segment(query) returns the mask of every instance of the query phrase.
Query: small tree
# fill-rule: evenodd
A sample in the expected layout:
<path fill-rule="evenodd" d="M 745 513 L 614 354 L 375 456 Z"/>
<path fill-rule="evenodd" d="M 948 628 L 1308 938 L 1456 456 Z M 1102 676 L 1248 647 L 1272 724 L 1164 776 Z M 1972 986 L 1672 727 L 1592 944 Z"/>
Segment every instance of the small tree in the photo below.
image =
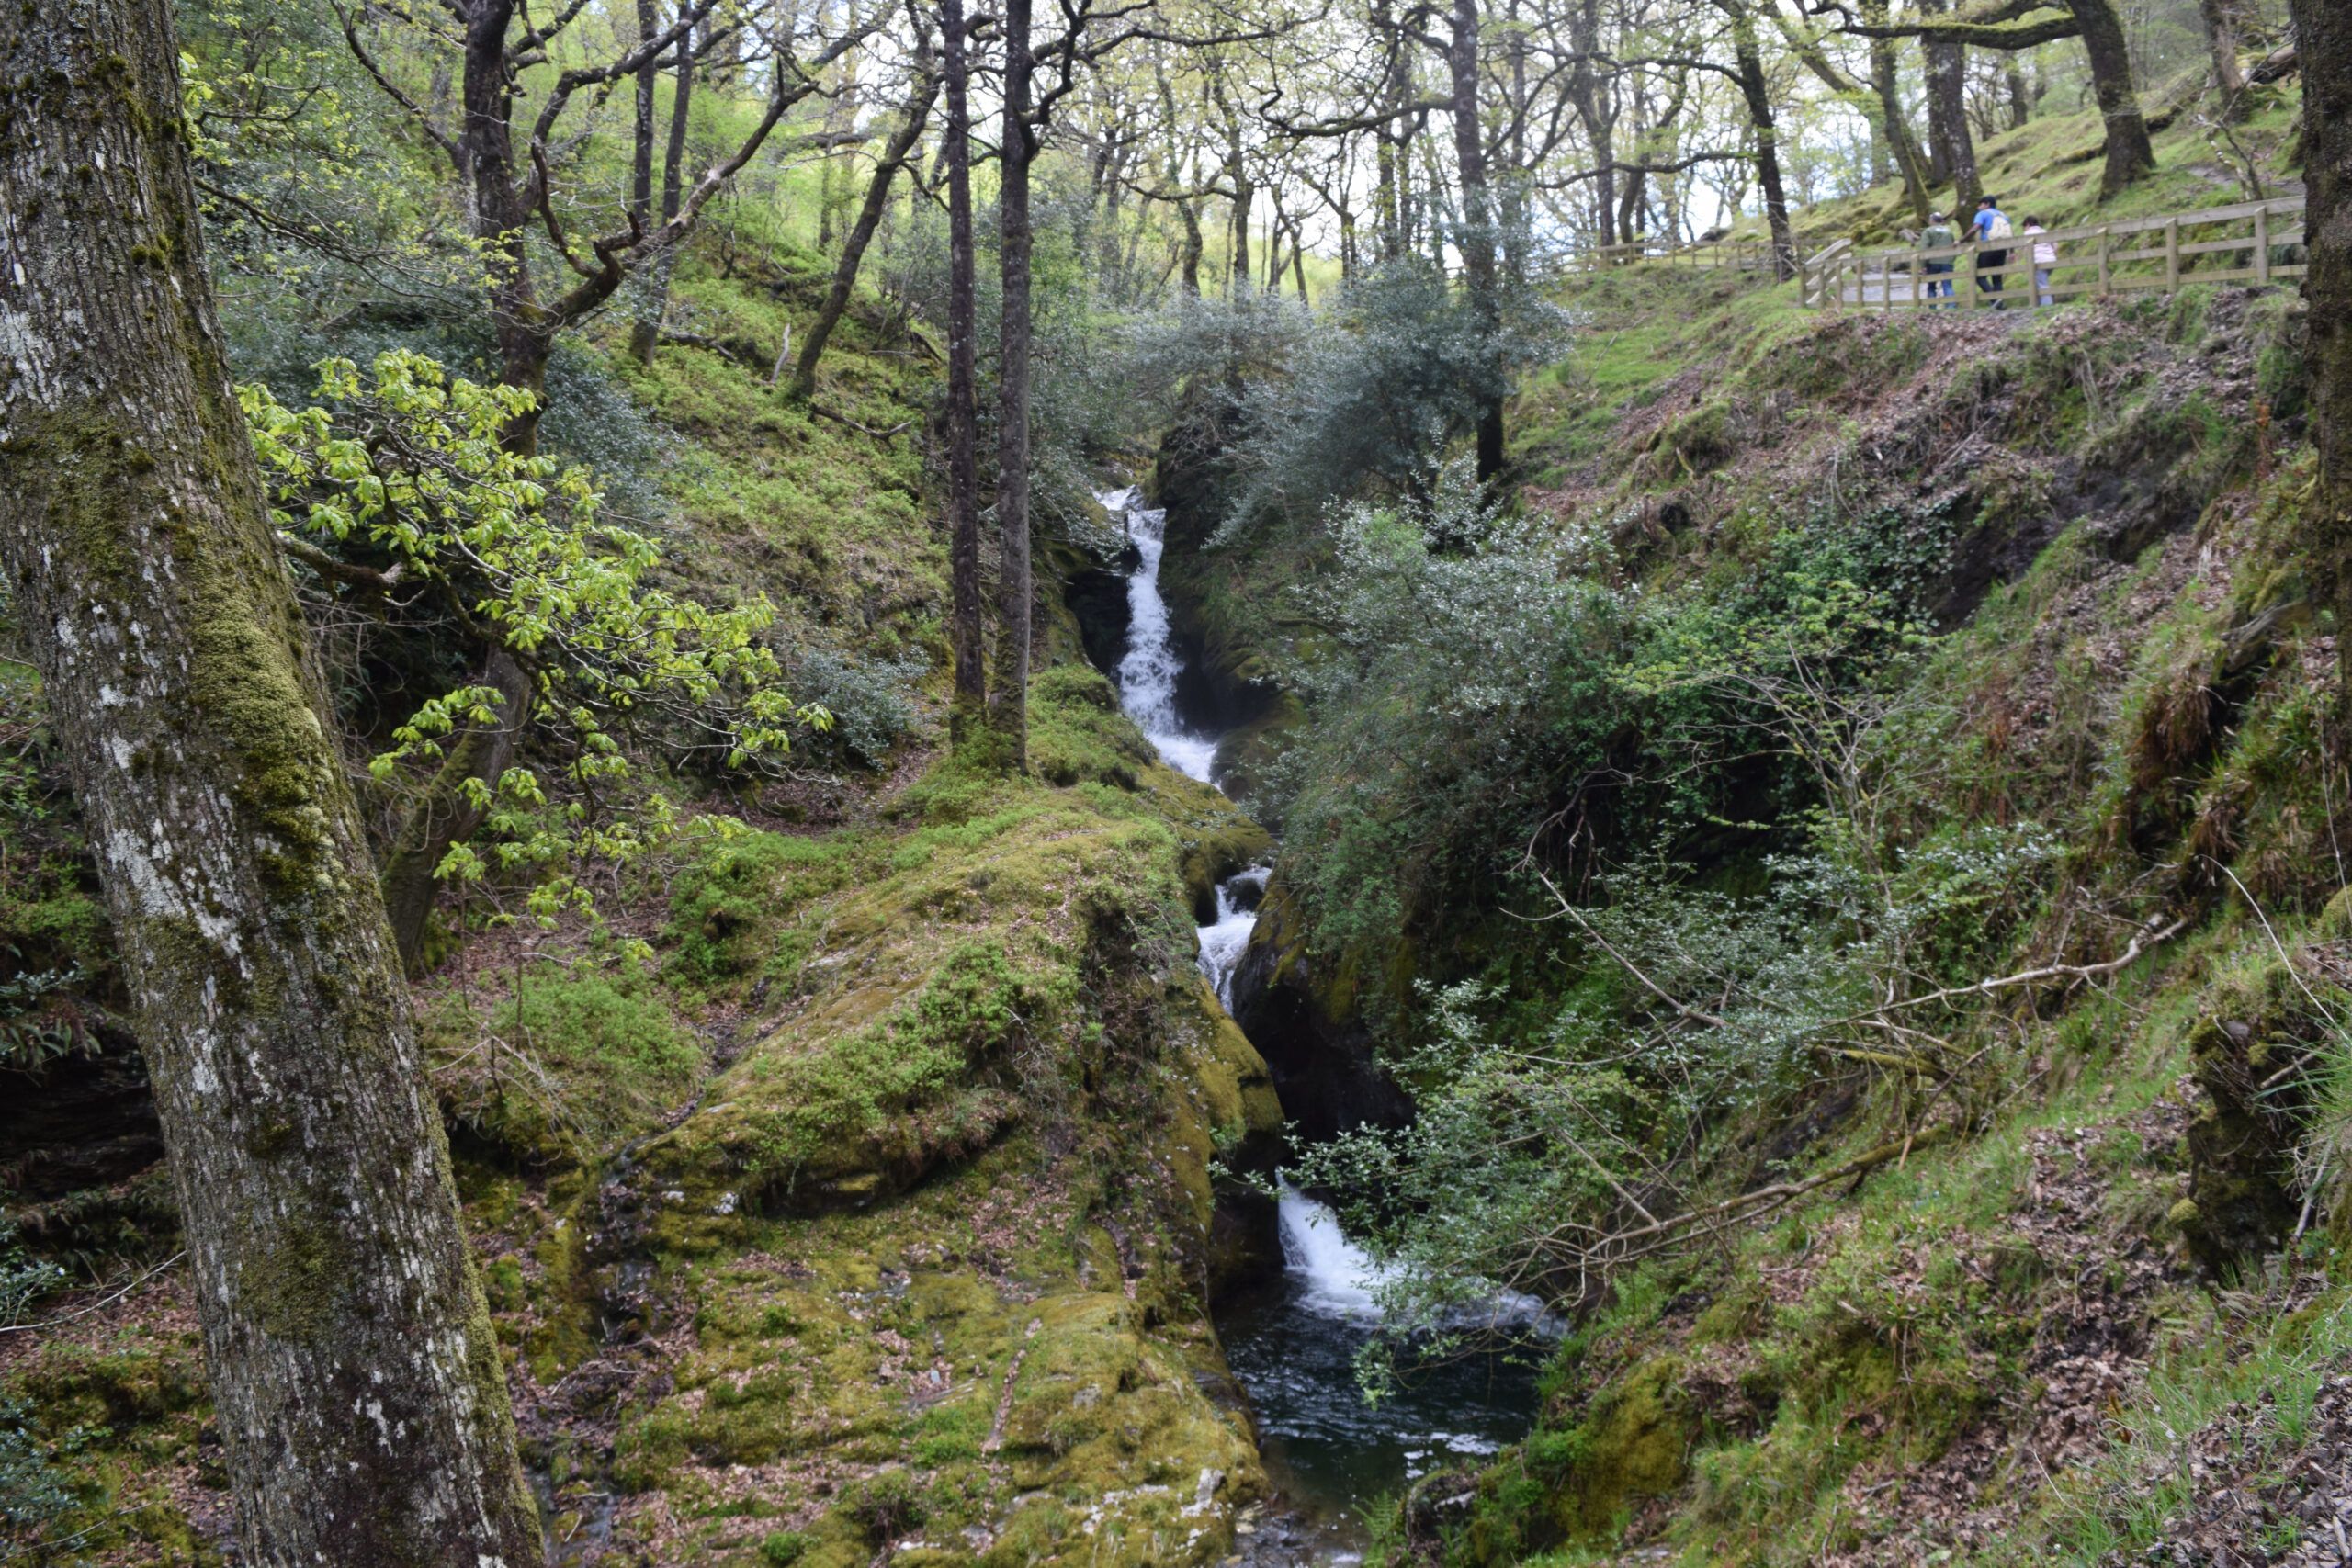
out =
<path fill-rule="evenodd" d="M 424 355 L 397 351 L 379 357 L 367 376 L 344 359 L 322 365 L 320 394 L 334 407 L 288 411 L 258 386 L 240 391 L 264 467 L 273 477 L 274 518 L 288 553 L 317 576 L 322 592 L 365 604 L 368 615 L 451 626 L 492 649 L 489 680 L 464 682 L 419 704 L 371 765 L 378 779 L 416 796 L 388 857 L 383 887 L 403 963 L 414 969 L 439 880 L 476 880 L 493 871 L 535 873 L 534 907 L 544 916 L 586 897 L 571 867 L 584 858 L 626 858 L 676 831 L 682 820 L 662 793 L 645 795 L 625 821 L 595 807 L 633 773 L 621 732 L 644 730 L 673 754 L 738 765 L 786 751 L 791 727 L 829 720 L 788 696 L 775 651 L 756 639 L 775 617 L 764 596 L 725 611 L 647 585 L 660 551 L 646 536 L 605 520 L 588 471 L 507 450 L 500 435 L 531 392 L 451 378 Z M 515 760 L 532 732 L 560 759 L 552 782 Z M 495 840 L 488 853 L 467 841 L 487 826 Z M 435 840 L 447 845 L 429 860 L 419 851 Z"/>

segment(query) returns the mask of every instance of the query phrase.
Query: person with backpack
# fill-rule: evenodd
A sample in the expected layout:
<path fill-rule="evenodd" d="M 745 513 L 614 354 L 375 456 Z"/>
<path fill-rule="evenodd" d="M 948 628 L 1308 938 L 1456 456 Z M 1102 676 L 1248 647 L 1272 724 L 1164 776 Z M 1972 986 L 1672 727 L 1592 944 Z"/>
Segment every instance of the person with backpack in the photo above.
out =
<path fill-rule="evenodd" d="M 2054 243 L 2041 237 L 2048 232 L 2037 217 L 2027 216 L 2022 232 L 2032 242 L 2031 251 L 2036 303 L 2045 307 L 2054 305 L 2055 299 L 2051 288 L 2052 270 L 2058 260 Z"/>
<path fill-rule="evenodd" d="M 1949 299 L 1953 297 L 1953 285 L 1951 277 L 1955 266 L 1955 258 L 1947 255 L 1939 259 L 1930 256 L 1922 263 L 1927 276 L 1926 293 L 1928 298 Z M 1923 250 L 1956 247 L 1957 237 L 1946 214 L 1938 209 L 1931 214 L 1930 222 L 1919 234 L 1919 243 Z M 1932 308 L 1950 309 L 1954 307 L 1938 306 Z"/>
<path fill-rule="evenodd" d="M 2007 247 L 1982 248 L 1994 243 L 2010 239 L 2014 232 L 2009 220 L 1998 208 L 1994 198 L 1988 195 L 1980 198 L 1973 223 L 1973 237 L 1980 246 L 1975 262 L 1977 286 L 1980 291 L 1999 295 L 2004 291 L 2006 277 L 1998 269 L 2007 265 Z M 1994 309 L 2003 308 L 2004 301 L 1995 299 Z"/>

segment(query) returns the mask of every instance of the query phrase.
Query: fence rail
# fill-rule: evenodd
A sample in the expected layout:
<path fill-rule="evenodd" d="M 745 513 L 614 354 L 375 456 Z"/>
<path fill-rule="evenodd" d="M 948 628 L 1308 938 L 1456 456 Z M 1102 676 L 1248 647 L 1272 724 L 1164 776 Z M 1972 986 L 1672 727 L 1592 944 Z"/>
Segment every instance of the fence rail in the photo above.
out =
<path fill-rule="evenodd" d="M 2265 285 L 2301 278 L 2304 273 L 2304 196 L 2298 195 L 2147 218 L 2014 235 L 2005 241 L 1938 247 L 1858 248 L 1842 243 L 1817 251 L 1801 265 L 1803 298 L 1807 306 L 1884 310 L 1928 309 L 1972 310 L 2018 301 L 2050 305 L 2075 298 L 2175 291 L 2187 285 L 2239 282 Z M 2036 246 L 2050 246 L 2055 260 L 2036 262 Z"/>

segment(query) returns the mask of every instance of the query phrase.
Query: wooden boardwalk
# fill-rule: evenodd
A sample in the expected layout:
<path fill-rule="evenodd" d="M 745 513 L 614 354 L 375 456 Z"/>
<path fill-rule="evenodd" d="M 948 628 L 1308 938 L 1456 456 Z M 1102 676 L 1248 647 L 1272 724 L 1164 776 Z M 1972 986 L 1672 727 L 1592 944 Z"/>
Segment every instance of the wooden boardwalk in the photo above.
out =
<path fill-rule="evenodd" d="M 1805 304 L 1826 309 L 1973 310 L 2000 305 L 2060 304 L 2071 299 L 2148 292 L 2169 293 L 2191 285 L 2242 283 L 2262 286 L 2301 279 L 2304 273 L 2304 197 L 2301 193 L 2265 200 L 2013 236 L 2005 242 L 1938 248 L 1861 248 L 1841 240 L 1811 254 L 1799 268 Z M 2037 265 L 2036 246 L 2050 246 L 2055 260 Z"/>

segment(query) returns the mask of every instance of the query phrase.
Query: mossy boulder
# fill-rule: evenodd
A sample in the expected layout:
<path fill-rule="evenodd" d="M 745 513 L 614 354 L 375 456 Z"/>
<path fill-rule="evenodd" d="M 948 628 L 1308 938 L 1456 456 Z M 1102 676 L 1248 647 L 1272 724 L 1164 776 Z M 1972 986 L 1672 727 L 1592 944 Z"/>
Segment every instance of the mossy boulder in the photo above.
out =
<path fill-rule="evenodd" d="M 2294 1153 L 2310 1089 L 2300 1065 L 2326 1021 L 2313 993 L 2327 981 L 2297 975 L 2283 959 L 2265 958 L 2223 975 L 2214 982 L 2197 1015 L 2189 1041 L 2193 1076 L 2203 1098 L 2187 1130 L 2190 1168 L 2188 1200 L 2168 1217 L 2200 1261 L 2215 1269 L 2230 1268 L 2275 1247 L 2295 1219 Z"/>
<path fill-rule="evenodd" d="M 1690 1449 L 1701 1433 L 1702 1419 L 1680 1391 L 1687 1364 L 1675 1355 L 1657 1355 L 1639 1361 L 1597 1393 L 1573 1425 L 1539 1429 L 1508 1460 L 1485 1471 L 1460 1526 L 1460 1543 L 1468 1560 L 1481 1564 L 1511 1562 L 1566 1543 L 1592 1543 L 1613 1538 L 1640 1502 L 1677 1492 L 1688 1479 Z"/>

